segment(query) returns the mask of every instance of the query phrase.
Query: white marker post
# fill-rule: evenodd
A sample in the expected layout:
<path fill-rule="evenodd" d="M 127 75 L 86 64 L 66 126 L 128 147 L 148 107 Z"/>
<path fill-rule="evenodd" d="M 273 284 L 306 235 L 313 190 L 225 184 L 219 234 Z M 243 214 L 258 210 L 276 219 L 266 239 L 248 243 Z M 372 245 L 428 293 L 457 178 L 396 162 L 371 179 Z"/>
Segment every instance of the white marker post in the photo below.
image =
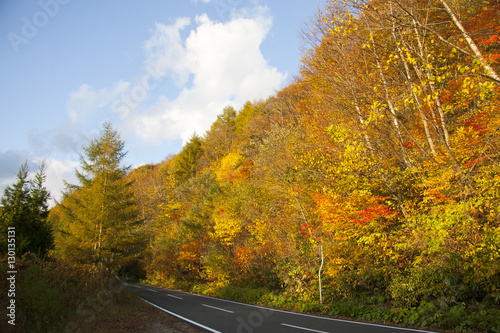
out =
<path fill-rule="evenodd" d="M 323 253 L 322 249 L 322 245 L 319 245 L 319 247 L 321 258 L 321 265 L 319 269 L 319 275 L 318 273 L 319 281 L 319 285 L 320 301 L 321 306 L 322 304 L 322 293 L 321 276 L 321 272 L 323 267 L 324 261 Z"/>

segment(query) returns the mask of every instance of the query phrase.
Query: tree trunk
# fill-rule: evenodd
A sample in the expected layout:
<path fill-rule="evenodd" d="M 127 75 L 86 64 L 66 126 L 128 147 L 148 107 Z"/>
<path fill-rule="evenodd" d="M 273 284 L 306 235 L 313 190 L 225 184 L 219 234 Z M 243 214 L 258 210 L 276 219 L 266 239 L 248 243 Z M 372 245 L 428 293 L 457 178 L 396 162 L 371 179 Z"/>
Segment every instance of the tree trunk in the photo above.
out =
<path fill-rule="evenodd" d="M 463 37 L 467 42 L 474 55 L 477 60 L 479 60 L 482 66 L 487 73 L 487 76 L 492 79 L 498 84 L 500 84 L 500 77 L 496 72 L 487 62 L 479 49 L 471 37 L 465 29 L 446 1 L 447 0 L 439 0 L 443 6 L 445 10 L 452 20 L 454 24 L 460 31 Z"/>

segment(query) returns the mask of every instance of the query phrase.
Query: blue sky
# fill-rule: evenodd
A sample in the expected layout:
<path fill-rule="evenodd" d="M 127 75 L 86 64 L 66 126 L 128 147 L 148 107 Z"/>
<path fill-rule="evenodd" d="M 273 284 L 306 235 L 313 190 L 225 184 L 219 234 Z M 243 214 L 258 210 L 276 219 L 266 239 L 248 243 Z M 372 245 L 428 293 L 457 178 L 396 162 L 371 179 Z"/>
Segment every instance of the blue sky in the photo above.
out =
<path fill-rule="evenodd" d="M 79 154 L 91 138 L 96 137 L 103 122 L 111 121 L 125 142 L 128 153 L 123 163 L 134 166 L 149 163 L 157 163 L 180 151 L 183 142 L 195 132 L 202 136 L 225 106 L 232 105 L 238 110 L 246 100 L 267 98 L 297 75 L 304 43 L 300 33 L 325 0 L 146 0 L 138 1 L 126 0 L 1 0 L 0 5 L 0 108 L 2 114 L 0 137 L 0 189 L 14 182 L 19 167 L 26 159 L 34 173 L 40 161 L 45 160 L 47 167 L 47 186 L 55 198 L 59 198 L 64 180 L 75 183 L 74 170 L 79 164 Z"/>

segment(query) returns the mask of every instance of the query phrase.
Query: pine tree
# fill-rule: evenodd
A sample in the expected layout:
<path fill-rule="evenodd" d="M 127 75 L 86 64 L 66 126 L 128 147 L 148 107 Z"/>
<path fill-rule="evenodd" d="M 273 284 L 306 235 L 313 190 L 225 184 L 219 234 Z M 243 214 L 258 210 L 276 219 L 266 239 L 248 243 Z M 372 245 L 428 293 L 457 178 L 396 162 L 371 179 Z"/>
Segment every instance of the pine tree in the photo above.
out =
<path fill-rule="evenodd" d="M 138 213 L 131 183 L 126 180 L 125 176 L 130 168 L 121 166 L 122 159 L 126 156 L 124 149 L 124 144 L 119 135 L 112 127 L 110 123 L 105 123 L 98 138 L 94 138 L 84 149 L 84 153 L 81 157 L 81 171 L 75 171 L 80 185 L 68 185 L 68 191 L 62 204 L 62 227 L 59 234 L 64 240 L 58 241 L 66 247 L 63 251 L 66 255 L 70 254 L 77 257 L 80 261 L 101 263 L 114 259 L 127 257 L 133 253 L 137 241 L 135 227 L 138 222 Z"/>
<path fill-rule="evenodd" d="M 183 147 L 181 152 L 174 158 L 173 165 L 173 172 L 176 178 L 180 180 L 184 180 L 189 178 L 195 175 L 197 170 L 197 165 L 198 161 L 202 154 L 203 150 L 203 140 L 197 134 L 193 134 L 187 143 Z"/>
<path fill-rule="evenodd" d="M 47 220 L 49 211 L 48 207 L 49 193 L 43 185 L 45 178 L 45 166 L 43 162 L 33 180 L 28 180 L 29 169 L 26 161 L 21 167 L 17 175 L 17 182 L 13 185 L 7 187 L 1 200 L 0 217 L 0 225 L 1 233 L 0 240 L 1 246 L 0 253 L 7 250 L 6 241 L 7 231 L 9 227 L 15 228 L 16 238 L 16 255 L 21 256 L 26 253 L 33 253 L 40 256 L 45 256 L 49 250 L 53 248 L 54 241 L 52 229 Z"/>

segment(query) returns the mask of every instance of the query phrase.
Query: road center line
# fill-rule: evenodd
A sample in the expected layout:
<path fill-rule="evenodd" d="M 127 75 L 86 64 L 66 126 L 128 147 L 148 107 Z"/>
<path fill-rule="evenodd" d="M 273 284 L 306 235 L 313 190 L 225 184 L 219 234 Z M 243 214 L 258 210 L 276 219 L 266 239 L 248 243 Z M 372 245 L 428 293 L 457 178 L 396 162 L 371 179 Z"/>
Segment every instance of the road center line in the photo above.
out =
<path fill-rule="evenodd" d="M 167 296 L 178 299 L 183 300 L 183 298 L 170 294 L 167 294 Z"/>
<path fill-rule="evenodd" d="M 139 296 L 140 299 L 149 304 L 169 314 L 182 320 L 192 324 L 208 331 L 208 332 L 215 333 L 222 333 L 219 331 L 215 330 L 211 328 L 189 319 L 167 310 L 159 306 L 144 299 L 140 297 Z"/>
<path fill-rule="evenodd" d="M 281 325 L 294 328 L 303 330 L 312 332 L 323 333 L 328 333 L 328 332 L 316 330 L 302 327 L 298 326 L 291 325 L 283 323 L 281 323 Z"/>
<path fill-rule="evenodd" d="M 146 289 L 149 291 L 154 292 L 158 292 L 156 290 L 150 289 Z"/>
<path fill-rule="evenodd" d="M 230 313 L 235 313 L 232 311 L 228 310 L 212 306 L 204 304 L 200 304 L 203 306 L 211 308 L 222 311 Z"/>
<path fill-rule="evenodd" d="M 388 329 L 398 330 L 407 332 L 428 333 L 437 333 L 436 331 L 432 331 L 393 326 L 371 323 L 359 322 L 351 320 L 347 320 L 335 318 L 323 317 L 302 313 L 291 312 L 272 308 L 255 305 L 239 302 L 227 300 L 222 299 L 208 296 L 189 293 L 188 292 L 176 291 L 184 294 L 217 301 L 240 305 L 242 306 L 260 309 L 260 311 L 270 311 L 288 314 L 298 316 L 318 319 L 335 322 L 341 322 L 354 325 L 366 326 L 377 327 Z M 137 285 L 130 283 L 127 284 L 129 285 L 137 287 Z M 167 288 L 161 288 L 164 290 L 168 290 Z"/>

